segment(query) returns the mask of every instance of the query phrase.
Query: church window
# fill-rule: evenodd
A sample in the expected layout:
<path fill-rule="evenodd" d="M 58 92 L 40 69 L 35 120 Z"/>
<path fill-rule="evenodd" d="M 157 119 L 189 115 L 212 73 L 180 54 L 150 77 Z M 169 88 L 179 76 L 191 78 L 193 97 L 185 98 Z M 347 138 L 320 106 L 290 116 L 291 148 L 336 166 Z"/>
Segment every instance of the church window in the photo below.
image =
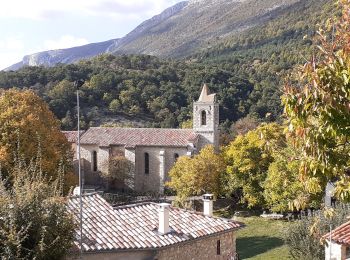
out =
<path fill-rule="evenodd" d="M 178 162 L 177 161 L 179 157 L 179 154 L 177 153 L 175 153 L 174 156 L 174 162 Z"/>
<path fill-rule="evenodd" d="M 92 157 L 93 171 L 97 171 L 98 167 L 97 166 L 97 152 L 95 151 L 92 152 Z"/>
<path fill-rule="evenodd" d="M 217 255 L 220 255 L 221 253 L 221 245 L 220 240 L 217 240 Z"/>
<path fill-rule="evenodd" d="M 207 123 L 207 118 L 206 120 L 207 115 L 205 110 L 204 109 L 201 113 L 201 125 L 206 125 Z"/>
<path fill-rule="evenodd" d="M 146 153 L 144 155 L 144 162 L 145 174 L 149 174 L 149 155 L 150 154 Z"/>

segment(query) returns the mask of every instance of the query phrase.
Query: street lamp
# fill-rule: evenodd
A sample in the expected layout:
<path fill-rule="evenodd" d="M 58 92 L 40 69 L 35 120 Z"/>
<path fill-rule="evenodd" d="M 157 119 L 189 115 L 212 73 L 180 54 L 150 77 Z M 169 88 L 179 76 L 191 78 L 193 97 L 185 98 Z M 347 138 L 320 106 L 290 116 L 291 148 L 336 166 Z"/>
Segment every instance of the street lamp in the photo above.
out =
<path fill-rule="evenodd" d="M 77 122 L 77 149 L 78 165 L 79 185 L 79 195 L 80 211 L 79 218 L 80 238 L 79 242 L 80 250 L 80 258 L 82 259 L 83 248 L 82 247 L 82 236 L 83 232 L 82 228 L 83 222 L 83 205 L 82 201 L 83 183 L 81 173 L 81 164 L 80 143 L 80 114 L 79 93 L 79 88 L 84 84 L 84 80 L 81 80 L 81 79 L 74 82 L 74 86 L 76 87 L 77 105 Z"/>

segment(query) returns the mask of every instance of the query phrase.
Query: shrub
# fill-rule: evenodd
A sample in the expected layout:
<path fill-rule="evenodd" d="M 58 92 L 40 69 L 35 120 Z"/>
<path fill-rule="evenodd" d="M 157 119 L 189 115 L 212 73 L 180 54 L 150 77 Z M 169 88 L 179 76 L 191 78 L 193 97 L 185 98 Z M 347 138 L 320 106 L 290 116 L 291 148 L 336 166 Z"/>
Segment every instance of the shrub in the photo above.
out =
<path fill-rule="evenodd" d="M 313 260 L 324 259 L 325 257 L 325 252 L 323 241 L 321 239 L 322 236 L 328 233 L 330 229 L 331 224 L 333 229 L 337 227 L 346 221 L 350 211 L 349 205 L 339 205 L 332 211 L 332 218 L 327 218 L 321 211 L 315 216 L 310 217 L 306 216 L 302 217 L 292 225 L 290 225 L 286 231 L 285 236 L 285 242 L 289 249 L 290 254 L 293 259 Z"/>

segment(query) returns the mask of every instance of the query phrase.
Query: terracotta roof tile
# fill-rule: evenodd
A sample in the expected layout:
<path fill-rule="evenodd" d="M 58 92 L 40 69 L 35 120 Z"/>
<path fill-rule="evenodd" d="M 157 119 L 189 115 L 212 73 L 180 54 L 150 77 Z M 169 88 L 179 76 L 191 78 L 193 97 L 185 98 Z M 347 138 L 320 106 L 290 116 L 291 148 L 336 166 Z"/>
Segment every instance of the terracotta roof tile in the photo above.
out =
<path fill-rule="evenodd" d="M 335 243 L 349 245 L 350 247 L 350 221 L 349 221 L 345 223 L 333 230 L 331 235 L 332 241 L 337 242 Z M 330 235 L 328 232 L 327 234 L 322 237 L 329 240 Z"/>
<path fill-rule="evenodd" d="M 83 144 L 96 144 L 100 146 L 121 145 L 128 147 L 145 146 L 164 146 L 187 147 L 191 143 L 195 143 L 199 136 L 192 129 L 173 129 L 151 128 L 126 128 L 104 127 L 91 127 L 82 135 L 81 142 Z"/>
<path fill-rule="evenodd" d="M 78 131 L 62 131 L 62 132 L 66 137 L 68 141 L 68 142 L 72 143 L 76 143 L 78 138 L 78 134 L 77 136 Z M 84 132 L 85 131 L 80 131 L 81 135 L 82 136 Z"/>
<path fill-rule="evenodd" d="M 159 234 L 157 230 L 158 226 L 158 209 L 159 205 L 155 203 L 144 203 L 125 206 L 114 208 L 109 204 L 98 194 L 83 195 L 84 217 L 83 228 L 84 232 L 83 237 L 83 246 L 86 251 L 136 249 L 152 249 L 166 246 L 217 233 L 223 231 L 231 231 L 240 228 L 242 224 L 237 222 L 220 218 L 208 217 L 200 213 L 170 207 L 169 218 L 171 233 L 163 235 Z M 68 210 L 73 213 L 77 221 L 79 214 L 79 197 L 71 197 L 68 204 Z M 79 248 L 78 233 L 76 235 L 75 246 Z"/>

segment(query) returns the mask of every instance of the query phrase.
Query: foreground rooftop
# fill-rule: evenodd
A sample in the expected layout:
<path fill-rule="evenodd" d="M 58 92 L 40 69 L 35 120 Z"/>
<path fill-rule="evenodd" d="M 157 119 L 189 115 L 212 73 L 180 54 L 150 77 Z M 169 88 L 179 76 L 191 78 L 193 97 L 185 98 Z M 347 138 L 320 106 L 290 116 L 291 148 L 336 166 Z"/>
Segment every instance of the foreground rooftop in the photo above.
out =
<path fill-rule="evenodd" d="M 232 231 L 242 227 L 242 223 L 226 219 L 206 216 L 199 212 L 190 211 L 170 206 L 169 211 L 169 218 L 170 232 L 165 234 L 158 233 L 159 209 L 159 204 L 149 202 L 117 207 L 114 208 L 98 194 L 94 193 L 95 194 L 83 195 L 83 247 L 85 252 L 102 251 L 127 250 L 148 250 L 166 247 L 176 244 L 220 234 Z M 79 197 L 71 197 L 68 204 L 68 208 L 74 215 L 77 221 L 79 216 Z M 78 232 L 76 236 L 75 246 L 79 248 L 78 236 Z"/>

